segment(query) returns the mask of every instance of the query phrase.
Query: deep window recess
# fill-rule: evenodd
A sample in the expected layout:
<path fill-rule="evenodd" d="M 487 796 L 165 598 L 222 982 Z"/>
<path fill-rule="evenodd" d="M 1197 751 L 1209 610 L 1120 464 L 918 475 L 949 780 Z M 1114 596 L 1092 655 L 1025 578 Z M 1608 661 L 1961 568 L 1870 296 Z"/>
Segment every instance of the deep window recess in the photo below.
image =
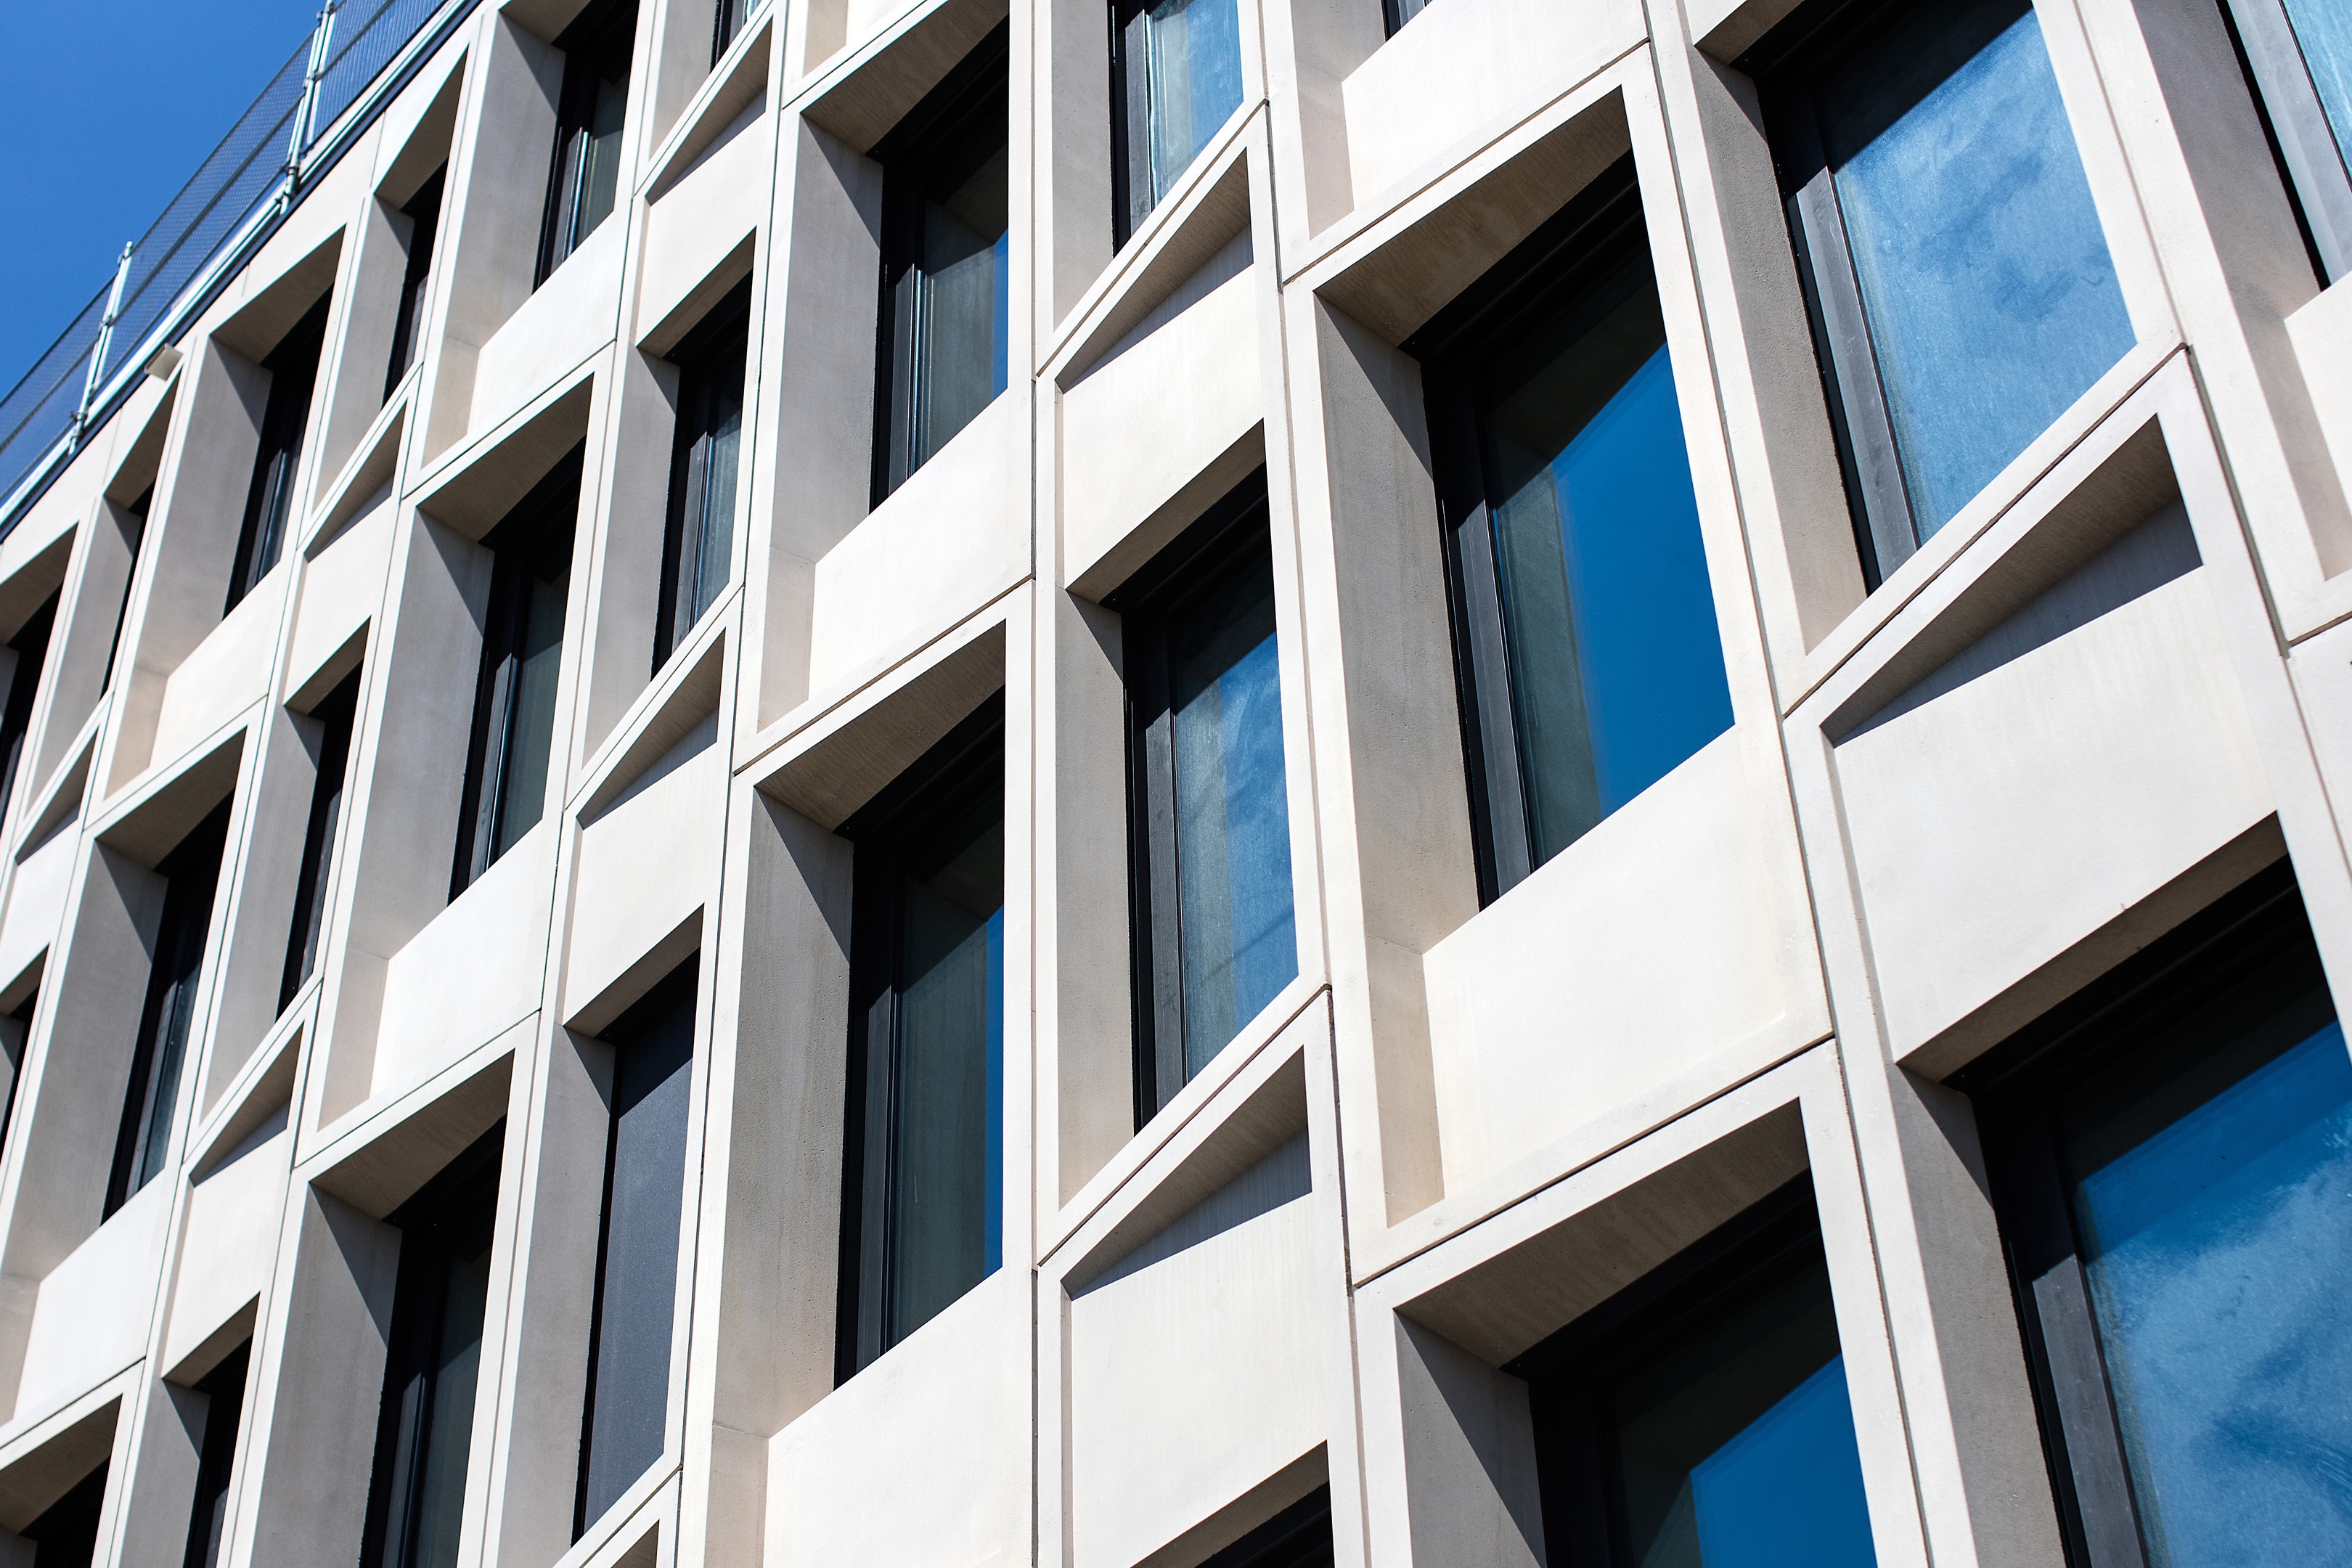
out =
<path fill-rule="evenodd" d="M 714 68 L 730 45 L 741 30 L 754 0 L 716 0 L 711 62 Z"/>
<path fill-rule="evenodd" d="M 538 823 L 544 808 L 562 651 L 570 563 L 577 517 L 583 452 L 575 447 L 483 541 L 494 558 L 451 896 L 453 900 Z"/>
<path fill-rule="evenodd" d="M 617 196 L 636 18 L 635 0 L 596 0 L 555 42 L 566 58 L 558 110 L 555 143 L 537 278 L 542 283 L 613 211 Z"/>
<path fill-rule="evenodd" d="M 2255 1562 L 2290 1568 L 2352 1562 L 2342 1455 L 2352 1450 L 2352 1415 L 2341 1394 L 2352 1376 L 2352 1337 L 2342 1307 L 2352 1291 L 2352 1062 L 2289 869 L 2283 864 L 2252 882 L 1953 1080 L 1975 1100 L 2072 1561 L 2084 1568 L 2196 1568 Z"/>
<path fill-rule="evenodd" d="M 112 673 L 121 657 L 122 637 L 127 625 L 129 605 L 153 496 L 153 488 L 152 484 L 125 510 L 132 521 L 127 542 L 130 558 L 125 567 L 124 581 L 118 616 L 101 682 L 101 690 L 110 689 Z"/>
<path fill-rule="evenodd" d="M 1811 0 L 1738 62 L 1759 83 L 1867 578 L 1873 586 L 1895 571 L 2128 350 L 2135 336 L 2037 17 L 2025 0 Z"/>
<path fill-rule="evenodd" d="M 6 645 L 13 657 L 5 707 L 0 707 L 0 815 L 13 800 L 34 703 L 40 683 L 60 595 L 53 594 L 41 605 Z"/>
<path fill-rule="evenodd" d="M 37 989 L 7 1015 L 5 1026 L 0 1026 L 0 1075 L 5 1075 L 5 1085 L 0 1085 L 0 1153 L 4 1153 L 13 1127 L 13 1110 L 29 1052 L 30 1034 L 38 998 Z"/>
<path fill-rule="evenodd" d="M 2223 13 L 2232 27 L 2243 66 L 2256 89 L 2264 120 L 2323 281 L 2332 282 L 2352 272 L 2352 13 L 2336 0 L 2223 0 Z"/>
<path fill-rule="evenodd" d="M 1000 693 L 974 712 L 841 828 L 856 847 L 838 1377 L 845 1381 L 994 1272 L 1002 1261 L 1003 946 L 1003 700 Z"/>
<path fill-rule="evenodd" d="M 322 347 L 330 298 L 322 297 L 260 363 L 271 378 L 224 614 L 232 609 L 275 567 L 282 552 L 293 502 L 293 490 Z"/>
<path fill-rule="evenodd" d="M 93 1563 L 110 1466 L 102 1463 L 61 1497 L 21 1532 L 25 1539 L 35 1543 L 34 1568 L 89 1568 Z"/>
<path fill-rule="evenodd" d="M 1329 1490 L 1327 1484 L 1240 1540 L 1204 1561 L 1200 1568 L 1327 1568 L 1334 1563 Z"/>
<path fill-rule="evenodd" d="M 1287 797 L 1265 477 L 1259 469 L 1105 602 L 1121 615 L 1127 686 L 1129 849 L 1137 1115 L 1140 1128 L 1297 974 Z"/>
<path fill-rule="evenodd" d="M 196 1483 L 184 1568 L 217 1568 L 223 1558 L 225 1526 L 247 1377 L 250 1344 L 247 1340 L 195 1385 L 206 1398 Z"/>
<path fill-rule="evenodd" d="M 653 664 L 656 673 L 728 584 L 740 473 L 750 290 L 748 278 L 712 310 L 670 356 L 680 371 Z"/>
<path fill-rule="evenodd" d="M 1733 713 L 1657 288 L 1630 154 L 1604 174 L 1404 345 L 1425 363 L 1426 401 L 1437 465 L 1458 680 L 1483 898 L 1495 899 L 1730 727 Z"/>
<path fill-rule="evenodd" d="M 154 868 L 166 883 L 147 988 L 103 1213 L 110 1216 L 168 1164 L 174 1115 L 230 812 L 230 802 L 225 799 Z"/>
<path fill-rule="evenodd" d="M 1244 90 L 1237 0 L 1114 0 L 1111 17 L 1112 136 L 1115 242 L 1123 246 L 1242 102 Z"/>
<path fill-rule="evenodd" d="M 417 358 L 429 289 L 432 261 L 446 173 L 446 163 L 430 176 L 401 210 L 411 225 L 392 348 L 383 396 L 388 401 Z"/>
<path fill-rule="evenodd" d="M 883 255 L 872 499 L 877 505 L 1006 388 L 1008 361 L 1008 23 L 1001 23 L 873 149 L 885 170 Z"/>
<path fill-rule="evenodd" d="M 316 773 L 281 986 L 281 1012 L 314 971 L 331 885 L 335 837 L 341 816 L 350 747 L 362 673 L 356 668 L 316 705 L 310 718 L 320 728 L 315 757 Z"/>
<path fill-rule="evenodd" d="M 388 1220 L 402 1235 L 378 1436 L 360 1563 L 366 1568 L 454 1568 L 457 1558 L 493 1242 L 503 1121 L 457 1159 Z"/>
<path fill-rule="evenodd" d="M 1802 1175 L 1538 1346 L 1507 1369 L 1528 1381 L 1546 1545 L 1550 1562 L 1622 1568 L 1701 1568 L 1702 1564 L 1804 1563 L 1813 1568 L 1864 1568 L 1874 1563 L 1853 1415 L 1809 1177 Z"/>
<path fill-rule="evenodd" d="M 606 1030 L 615 1049 L 600 1242 L 573 1534 L 576 1541 L 661 1455 L 664 1446 L 685 1174 L 698 965 L 690 959 Z"/>

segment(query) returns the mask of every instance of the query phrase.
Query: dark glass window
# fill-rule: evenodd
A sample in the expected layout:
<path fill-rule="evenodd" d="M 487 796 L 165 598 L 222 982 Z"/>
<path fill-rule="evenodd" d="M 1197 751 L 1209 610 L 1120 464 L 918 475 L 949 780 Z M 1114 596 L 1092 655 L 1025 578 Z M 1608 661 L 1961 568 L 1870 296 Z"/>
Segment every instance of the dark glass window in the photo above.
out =
<path fill-rule="evenodd" d="M 38 998 L 37 989 L 7 1015 L 11 1027 L 0 1030 L 0 1076 L 5 1076 L 5 1084 L 0 1084 L 0 1152 L 4 1152 L 13 1126 L 13 1108 L 22 1079 L 30 1045 L 30 1035 Z"/>
<path fill-rule="evenodd" d="M 1201 152 L 1241 105 L 1244 92 L 1237 0 L 1114 0 L 1111 15 L 1112 126 L 1115 243 L 1123 247 Z"/>
<path fill-rule="evenodd" d="M 335 837 L 341 816 L 350 746 L 362 671 L 355 669 L 317 704 L 310 717 L 320 730 L 315 759 L 316 773 L 281 987 L 281 1011 L 315 970 L 326 908 L 330 900 Z"/>
<path fill-rule="evenodd" d="M 2352 13 L 2336 0 L 2224 0 L 2223 14 L 2235 36 L 2242 65 L 2254 87 L 2266 125 L 2322 280 L 2331 282 L 2352 272 Z"/>
<path fill-rule="evenodd" d="M 101 1463 L 22 1531 L 23 1538 L 35 1543 L 34 1568 L 91 1568 L 105 1496 L 109 1465 Z"/>
<path fill-rule="evenodd" d="M 1392 37 L 1424 9 L 1431 0 L 1383 0 L 1383 16 L 1388 37 Z"/>
<path fill-rule="evenodd" d="M 1202 1568 L 1328 1568 L 1334 1563 L 1329 1489 L 1326 1485 L 1228 1547 L 1202 1562 Z"/>
<path fill-rule="evenodd" d="M 845 1381 L 994 1272 L 1002 1261 L 1003 868 L 1003 707 L 1001 694 L 982 706 L 840 830 L 856 847 L 841 1317 L 836 1374 Z"/>
<path fill-rule="evenodd" d="M 435 172 L 401 209 L 411 226 L 384 393 L 387 402 L 418 356 L 446 171 L 446 163 Z"/>
<path fill-rule="evenodd" d="M 1138 1127 L 1198 1073 L 1297 973 L 1280 683 L 1265 472 L 1246 479 L 1105 602 L 1121 614 L 1127 697 Z"/>
<path fill-rule="evenodd" d="M 453 899 L 538 823 L 544 809 L 562 659 L 571 556 L 577 519 L 583 452 L 575 447 L 484 540 L 494 559 L 452 889 Z"/>
<path fill-rule="evenodd" d="M 275 567 L 282 552 L 291 516 L 293 491 L 322 348 L 330 297 L 322 297 L 260 363 L 271 377 L 225 611 L 231 610 Z"/>
<path fill-rule="evenodd" d="M 711 60 L 714 67 L 734 38 L 740 34 L 754 0 L 716 0 Z"/>
<path fill-rule="evenodd" d="M 34 704 L 43 673 L 60 595 L 52 594 L 6 644 L 15 656 L 5 707 L 0 707 L 0 814 L 13 800 Z"/>
<path fill-rule="evenodd" d="M 125 568 L 124 582 L 117 619 L 101 682 L 101 690 L 110 689 L 112 673 L 121 656 L 122 637 L 126 628 L 129 605 L 153 495 L 152 483 L 126 510 L 131 521 L 127 540 L 130 558 Z"/>
<path fill-rule="evenodd" d="M 1739 65 L 1758 79 L 1867 574 L 1874 586 L 1930 538 L 2129 348 L 2135 337 L 2037 17 L 2027 0 L 1814 0 L 1776 28 Z"/>
<path fill-rule="evenodd" d="M 653 668 L 656 672 L 728 584 L 740 472 L 750 292 L 748 279 L 720 302 L 670 356 L 680 371 Z"/>
<path fill-rule="evenodd" d="M 247 1387 L 250 1343 L 247 1340 L 195 1385 L 206 1397 L 197 1478 L 184 1568 L 217 1568 L 223 1560 L 224 1536 L 244 1398 Z"/>
<path fill-rule="evenodd" d="M 1507 1369 L 1528 1381 L 1547 1552 L 1550 1562 L 1621 1568 L 1730 1568 L 1747 1564 L 1805 1563 L 1810 1568 L 1866 1568 L 1875 1562 L 1847 1385 L 1809 1178 L 1801 1177 L 1548 1340 Z"/>
<path fill-rule="evenodd" d="M 574 1529 L 575 1540 L 661 1457 L 664 1446 L 685 1177 L 698 964 L 691 959 L 606 1030 L 615 1049 L 603 1214 Z"/>
<path fill-rule="evenodd" d="M 1008 384 L 1008 23 L 1000 23 L 872 152 L 885 168 L 883 258 L 873 491 L 877 504 L 985 408 Z"/>
<path fill-rule="evenodd" d="M 503 1130 L 502 1122 L 461 1155 L 389 1219 L 403 1233 L 393 1318 L 361 1563 L 364 1568 L 454 1568 L 457 1558 L 488 1285 Z"/>
<path fill-rule="evenodd" d="M 1435 455 L 1482 894 L 1495 899 L 1730 727 L 1730 698 L 1659 298 L 1630 154 L 1608 171 L 1404 345 L 1422 360 Z"/>
<path fill-rule="evenodd" d="M 166 883 L 143 1010 L 134 1051 L 104 1212 L 110 1215 L 168 1165 L 176 1105 L 230 812 L 230 802 L 225 799 L 154 868 Z"/>
<path fill-rule="evenodd" d="M 636 21 L 635 0 L 595 0 L 555 42 L 566 58 L 558 110 L 556 139 L 537 277 L 543 282 L 613 211 L 616 201 Z"/>
<path fill-rule="evenodd" d="M 2281 865 L 1954 1080 L 1975 1097 L 2073 1563 L 2190 1568 L 2255 1563 L 2287 1568 L 2352 1562 L 2344 1456 L 2352 1452 L 2352 1326 L 2342 1309 L 2352 1294 L 2352 1061 L 2289 870 Z"/>

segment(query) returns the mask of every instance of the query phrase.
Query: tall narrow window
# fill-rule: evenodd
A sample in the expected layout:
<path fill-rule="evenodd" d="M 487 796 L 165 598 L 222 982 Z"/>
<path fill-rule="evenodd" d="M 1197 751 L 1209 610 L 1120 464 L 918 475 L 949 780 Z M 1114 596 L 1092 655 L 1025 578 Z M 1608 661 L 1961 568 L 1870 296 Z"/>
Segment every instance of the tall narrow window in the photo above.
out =
<path fill-rule="evenodd" d="M 310 716 L 320 731 L 315 758 L 316 773 L 281 987 L 281 1012 L 314 971 L 331 885 L 333 845 L 341 816 L 350 745 L 362 674 L 356 668 L 319 702 Z"/>
<path fill-rule="evenodd" d="M 418 357 L 429 291 L 432 262 L 446 172 L 446 163 L 436 171 L 401 209 L 411 224 L 405 262 L 383 395 L 387 402 Z"/>
<path fill-rule="evenodd" d="M 636 20 L 635 0 L 596 0 L 555 42 L 566 58 L 558 110 L 556 138 L 538 272 L 542 282 L 611 215 L 616 202 Z"/>
<path fill-rule="evenodd" d="M 1383 17 L 1387 35 L 1392 37 L 1407 24 L 1427 7 L 1431 0 L 1383 0 Z"/>
<path fill-rule="evenodd" d="M 196 1385 L 206 1397 L 196 1484 L 184 1568 L 218 1568 L 223 1561 L 228 1503 L 247 1376 L 250 1340 L 237 1348 Z"/>
<path fill-rule="evenodd" d="M 1126 664 L 1138 1126 L 1141 1125 L 1205 1066 L 1297 973 L 1281 698 L 1265 472 L 1252 475 L 1106 602 L 1121 614 Z"/>
<path fill-rule="evenodd" d="M 740 35 L 754 0 L 716 0 L 711 54 L 711 63 L 715 67 L 735 37 Z"/>
<path fill-rule="evenodd" d="M 1124 245 L 1242 103 L 1241 37 L 1236 0 L 1114 0 L 1111 21 L 1115 241 Z"/>
<path fill-rule="evenodd" d="M 225 613 L 232 609 L 274 568 L 281 555 L 291 517 L 295 484 L 323 342 L 329 299 L 323 296 L 260 363 L 271 377 L 244 517 L 234 559 Z"/>
<path fill-rule="evenodd" d="M 52 594 L 6 644 L 14 657 L 5 707 L 0 707 L 0 815 L 14 799 L 34 703 L 41 679 L 60 595 Z"/>
<path fill-rule="evenodd" d="M 34 1568 L 89 1568 L 93 1564 L 110 1467 L 103 1462 L 62 1496 L 21 1532 L 25 1539 L 35 1543 Z"/>
<path fill-rule="evenodd" d="M 2307 1568 L 2352 1561 L 2343 1455 L 2352 1451 L 2352 1332 L 2342 1307 L 2352 1295 L 2352 1061 L 2290 873 L 2281 865 L 1955 1080 L 1975 1097 L 2073 1562 L 2195 1568 L 2247 1563 Z"/>
<path fill-rule="evenodd" d="M 739 478 L 746 366 L 750 282 L 748 279 L 724 298 L 671 355 L 680 371 L 653 668 L 656 673 L 728 584 Z"/>
<path fill-rule="evenodd" d="M 1759 81 L 1869 581 L 1892 574 L 2130 348 L 2135 336 L 2038 20 L 2028 0 L 1814 0 L 1776 28 L 1739 64 Z"/>
<path fill-rule="evenodd" d="M 847 1379 L 995 1271 L 1002 1260 L 1003 867 L 1003 706 L 993 697 L 842 828 L 856 846 L 849 1077 L 838 1377 Z"/>
<path fill-rule="evenodd" d="M 1730 727 L 1730 698 L 1659 298 L 1630 154 L 1607 172 L 1404 346 L 1424 360 L 1427 405 L 1438 465 L 1456 658 L 1484 897 L 1497 897 Z"/>
<path fill-rule="evenodd" d="M 664 1447 L 685 1177 L 698 964 L 689 959 L 606 1032 L 615 1049 L 593 1326 L 573 1534 L 576 1540 L 661 1456 Z"/>
<path fill-rule="evenodd" d="M 110 689 L 112 674 L 121 658 L 122 638 L 127 626 L 128 612 L 154 489 L 152 484 L 125 510 L 128 519 L 125 538 L 129 555 L 117 619 L 101 679 L 101 690 Z"/>
<path fill-rule="evenodd" d="M 575 447 L 484 541 L 494 559 L 452 891 L 457 896 L 538 823 L 544 809 L 563 641 L 571 555 L 577 518 L 583 453 Z"/>
<path fill-rule="evenodd" d="M 5 1077 L 5 1083 L 0 1083 L 0 1153 L 5 1153 L 13 1127 L 13 1110 L 25 1068 L 38 996 L 37 990 L 8 1013 L 5 1021 L 0 1023 L 0 1077 Z"/>
<path fill-rule="evenodd" d="M 880 338 L 872 498 L 877 504 L 985 408 L 1008 384 L 1008 23 L 1000 23 L 873 151 L 886 171 Z"/>
<path fill-rule="evenodd" d="M 2321 279 L 2330 283 L 2352 272 L 2352 14 L 2330 0 L 2224 0 L 2223 6 L 2258 100 Z"/>
<path fill-rule="evenodd" d="M 1739 1564 L 1804 1563 L 1810 1568 L 1867 1568 L 1875 1562 L 1847 1384 L 1809 1179 L 1801 1177 L 1563 1330 L 1507 1369 L 1528 1380 L 1546 1544 L 1550 1562 L 1619 1568 L 1733 1568 Z"/>
<path fill-rule="evenodd" d="M 231 805 L 226 799 L 155 868 L 166 884 L 144 1005 L 135 1047 L 104 1212 L 110 1215 L 168 1166 L 175 1111 Z"/>
<path fill-rule="evenodd" d="M 378 1433 L 361 1558 L 363 1568 L 456 1568 L 459 1542 L 488 1288 L 503 1122 L 462 1154 L 390 1218 L 402 1238 Z"/>

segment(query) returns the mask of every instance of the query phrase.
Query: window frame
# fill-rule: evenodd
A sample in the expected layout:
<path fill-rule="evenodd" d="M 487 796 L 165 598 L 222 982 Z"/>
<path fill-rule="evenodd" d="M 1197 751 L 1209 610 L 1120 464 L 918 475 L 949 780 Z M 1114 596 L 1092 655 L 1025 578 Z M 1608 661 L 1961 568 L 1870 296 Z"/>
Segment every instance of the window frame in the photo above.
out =
<path fill-rule="evenodd" d="M 710 60 L 711 67 L 715 68 L 736 37 L 740 35 L 758 0 L 716 0 Z"/>
<path fill-rule="evenodd" d="M 278 1005 L 281 1015 L 315 970 L 326 909 L 331 898 L 335 842 L 348 783 L 351 746 L 365 665 L 354 668 L 313 707 L 308 718 L 320 726 L 315 773 Z"/>
<path fill-rule="evenodd" d="M 713 531 L 709 492 L 709 464 L 716 396 L 732 381 L 737 414 L 737 473 L 726 519 L 730 581 L 732 541 L 743 498 L 743 437 L 749 427 L 742 416 L 748 391 L 751 279 L 748 276 L 725 295 L 667 357 L 679 371 L 657 604 L 652 670 L 656 675 L 692 631 L 709 607 L 696 603 Z"/>
<path fill-rule="evenodd" d="M 430 288 L 434 250 L 436 244 L 448 165 L 445 160 L 399 210 L 411 223 L 383 399 L 388 404 L 407 374 L 420 360 L 420 333 Z"/>
<path fill-rule="evenodd" d="M 30 734 L 32 711 L 44 678 L 62 594 L 62 588 L 49 595 L 7 641 L 5 647 L 16 655 L 4 703 L 0 701 L 0 820 L 4 820 L 21 771 L 25 745 Z"/>
<path fill-rule="evenodd" d="M 635 0 L 593 0 L 557 37 L 553 46 L 565 56 L 557 110 L 553 146 L 533 287 L 540 287 L 613 215 L 610 210 L 582 228 L 579 222 L 583 161 L 593 148 L 593 128 L 598 85 L 610 63 L 618 60 L 625 112 L 618 142 L 625 153 L 627 135 L 626 97 L 634 85 L 634 59 L 638 6 Z M 614 211 L 629 199 L 630 192 L 615 179 Z"/>
<path fill-rule="evenodd" d="M 289 527 L 294 523 L 293 497 L 313 397 L 325 348 L 325 332 L 332 290 L 319 297 L 259 363 L 271 375 L 245 510 L 235 552 L 223 616 L 229 614 L 273 570 L 282 557 Z"/>
<path fill-rule="evenodd" d="M 2352 176 L 2313 79 L 2298 36 L 2280 0 L 2218 0 L 2220 9 L 2280 168 L 2281 176 L 2322 288 L 2352 273 Z"/>

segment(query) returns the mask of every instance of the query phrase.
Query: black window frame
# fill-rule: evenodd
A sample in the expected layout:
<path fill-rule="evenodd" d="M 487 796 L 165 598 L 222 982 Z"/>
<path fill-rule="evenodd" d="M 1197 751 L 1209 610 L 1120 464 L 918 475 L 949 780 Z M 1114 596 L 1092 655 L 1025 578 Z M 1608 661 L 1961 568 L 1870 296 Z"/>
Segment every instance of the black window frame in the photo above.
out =
<path fill-rule="evenodd" d="M 194 1386 L 206 1400 L 184 1568 L 218 1568 L 226 1542 L 226 1510 L 247 1387 L 251 1338 L 240 1343 Z"/>
<path fill-rule="evenodd" d="M 2316 279 L 2323 288 L 2352 273 L 2352 172 L 2336 138 L 2294 28 L 2280 0 L 2216 0 L 2264 132 Z"/>
<path fill-rule="evenodd" d="M 314 971 L 331 889 L 335 842 L 348 784 L 350 752 L 364 666 L 353 668 L 313 707 L 308 718 L 320 726 L 314 780 L 278 1006 L 281 1014 Z"/>
<path fill-rule="evenodd" d="M 229 614 L 274 569 L 283 555 L 293 518 L 293 491 L 306 439 L 309 416 L 324 349 L 325 332 L 331 292 L 320 296 L 259 363 L 271 376 L 223 616 Z"/>
<path fill-rule="evenodd" d="M 710 60 L 713 68 L 717 66 L 736 37 L 740 34 L 758 0 L 716 0 Z"/>
<path fill-rule="evenodd" d="M 708 487 L 709 450 L 728 388 L 732 387 L 737 430 L 736 478 L 726 520 L 730 553 L 743 489 L 742 416 L 748 386 L 751 279 L 747 276 L 716 304 L 667 357 L 678 367 L 679 378 L 668 487 L 652 668 L 656 675 L 698 623 L 703 610 L 695 604 L 713 531 Z"/>
<path fill-rule="evenodd" d="M 541 286 L 613 214 L 609 211 L 581 226 L 579 200 L 583 160 L 593 152 L 593 128 L 599 82 L 616 79 L 624 96 L 624 122 L 617 134 L 625 150 L 627 137 L 626 98 L 632 86 L 638 0 L 593 0 L 557 37 L 554 46 L 565 58 L 533 287 Z M 629 199 L 629 192 L 616 184 L 614 210 Z M 617 61 L 618 76 L 609 73 Z"/>
<path fill-rule="evenodd" d="M 400 210 L 411 225 L 383 398 L 387 404 L 419 359 L 420 333 L 428 297 L 447 169 L 446 161 L 433 172 Z"/>
<path fill-rule="evenodd" d="M 62 590 L 50 594 L 5 644 L 17 656 L 4 704 L 0 704 L 0 819 L 13 802 L 29 732 L 33 708 L 47 669 L 47 658 Z"/>

